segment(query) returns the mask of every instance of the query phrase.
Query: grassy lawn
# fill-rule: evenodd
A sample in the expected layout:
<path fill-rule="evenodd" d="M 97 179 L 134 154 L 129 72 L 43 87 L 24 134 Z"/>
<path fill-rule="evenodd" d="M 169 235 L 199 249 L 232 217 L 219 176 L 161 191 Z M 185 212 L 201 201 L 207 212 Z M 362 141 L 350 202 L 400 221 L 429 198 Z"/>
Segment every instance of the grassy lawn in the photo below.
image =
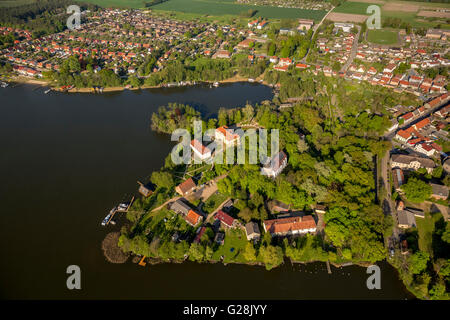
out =
<path fill-rule="evenodd" d="M 227 196 L 222 194 L 218 192 L 216 192 L 208 198 L 202 208 L 203 211 L 207 213 L 211 213 L 212 212 L 223 202 L 227 199 Z"/>
<path fill-rule="evenodd" d="M 248 242 L 244 231 L 239 229 L 231 229 L 226 231 L 224 245 L 220 246 L 218 250 L 213 254 L 213 260 L 220 260 L 220 256 L 224 256 L 224 262 L 246 262 L 242 254 L 247 243 Z M 234 248 L 233 252 L 230 251 Z"/>
<path fill-rule="evenodd" d="M 435 223 L 443 216 L 439 213 L 435 213 L 431 215 L 430 213 L 426 213 L 424 219 L 418 218 L 416 216 L 416 220 L 419 237 L 419 248 L 421 251 L 428 252 L 433 257 L 432 239 L 432 235 L 435 227 Z"/>
<path fill-rule="evenodd" d="M 354 2 L 344 2 L 343 4 L 333 10 L 333 12 L 342 13 L 354 14 L 358 14 L 367 15 L 366 11 L 369 6 L 371 5 L 370 3 Z"/>
<path fill-rule="evenodd" d="M 384 44 L 388 45 L 395 44 L 397 43 L 398 37 L 397 33 L 393 31 L 385 30 L 379 29 L 381 30 L 369 30 L 367 40 L 372 43 L 380 44 Z"/>

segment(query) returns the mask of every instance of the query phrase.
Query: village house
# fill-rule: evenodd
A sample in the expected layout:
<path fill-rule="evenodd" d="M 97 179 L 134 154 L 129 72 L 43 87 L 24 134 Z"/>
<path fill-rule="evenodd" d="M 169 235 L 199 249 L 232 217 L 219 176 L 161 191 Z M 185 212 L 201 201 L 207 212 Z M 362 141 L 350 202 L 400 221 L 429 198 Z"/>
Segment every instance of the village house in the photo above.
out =
<path fill-rule="evenodd" d="M 412 227 L 416 227 L 416 222 L 414 214 L 412 211 L 403 209 L 405 210 L 397 210 L 398 222 L 398 227 L 403 229 L 407 229 Z"/>
<path fill-rule="evenodd" d="M 291 217 L 269 220 L 265 220 L 263 224 L 265 232 L 269 232 L 272 236 L 272 237 L 277 236 L 302 235 L 300 234 L 312 233 L 316 232 L 316 223 L 313 216 L 305 216 L 301 217 L 296 215 L 295 217 Z"/>
<path fill-rule="evenodd" d="M 182 183 L 180 185 L 176 186 L 175 191 L 181 195 L 182 196 L 188 195 L 189 194 L 195 190 L 196 186 L 196 185 L 192 178 L 190 178 L 188 179 Z"/>
<path fill-rule="evenodd" d="M 396 191 L 400 191 L 400 187 L 404 184 L 405 180 L 404 175 L 402 169 L 396 168 L 392 170 L 393 183 L 396 190 Z"/>
<path fill-rule="evenodd" d="M 220 224 L 226 228 L 233 228 L 237 227 L 238 221 L 223 211 L 221 210 L 220 210 L 215 214 L 215 218 L 219 220 L 222 223 Z"/>
<path fill-rule="evenodd" d="M 190 144 L 190 147 L 194 153 L 194 156 L 197 156 L 200 160 L 204 161 L 210 159 L 212 156 L 211 150 L 207 147 L 202 144 L 203 143 L 195 139 L 193 139 Z"/>
<path fill-rule="evenodd" d="M 153 195 L 154 189 L 155 191 L 155 186 L 151 183 L 150 182 L 144 185 L 144 184 L 139 181 L 137 182 L 139 185 L 139 190 L 138 188 L 139 193 L 143 195 L 145 197 L 149 197 L 152 193 Z"/>
<path fill-rule="evenodd" d="M 234 133 L 232 129 L 230 129 L 226 126 L 221 126 L 215 130 L 215 140 L 223 142 L 227 147 L 230 146 L 239 145 L 240 143 L 240 137 L 238 134 Z"/>
<path fill-rule="evenodd" d="M 391 168 L 400 168 L 406 170 L 416 170 L 420 168 L 425 168 L 430 175 L 436 166 L 433 160 L 426 158 L 419 157 L 415 156 L 399 154 L 394 154 L 391 158 Z"/>
<path fill-rule="evenodd" d="M 306 19 L 299 19 L 299 24 L 297 28 L 298 31 L 309 31 L 307 30 L 311 29 L 314 24 L 314 20 Z"/>
<path fill-rule="evenodd" d="M 261 169 L 261 174 L 274 178 L 279 175 L 282 171 L 287 165 L 287 158 L 286 154 L 282 151 L 280 151 L 269 160 Z"/>
<path fill-rule="evenodd" d="M 248 222 L 245 226 L 246 236 L 248 241 L 259 241 L 261 235 L 258 224 L 255 222 Z"/>
<path fill-rule="evenodd" d="M 270 211 L 272 214 L 277 213 L 282 213 L 287 212 L 290 210 L 290 206 L 289 205 L 277 200 L 272 200 L 268 202 L 268 207 Z"/>
<path fill-rule="evenodd" d="M 430 183 L 430 184 L 432 188 L 432 192 L 431 197 L 435 199 L 447 200 L 445 199 L 447 199 L 449 195 L 449 191 L 447 186 Z"/>
<path fill-rule="evenodd" d="M 168 205 L 169 210 L 171 210 L 175 212 L 184 216 L 186 216 L 189 212 L 191 209 L 192 208 L 183 201 L 184 200 L 178 199 L 177 200 L 173 202 Z"/>
<path fill-rule="evenodd" d="M 188 214 L 185 216 L 184 217 L 185 221 L 190 225 L 194 227 L 198 225 L 203 219 L 203 217 L 194 211 L 193 210 L 189 210 Z"/>

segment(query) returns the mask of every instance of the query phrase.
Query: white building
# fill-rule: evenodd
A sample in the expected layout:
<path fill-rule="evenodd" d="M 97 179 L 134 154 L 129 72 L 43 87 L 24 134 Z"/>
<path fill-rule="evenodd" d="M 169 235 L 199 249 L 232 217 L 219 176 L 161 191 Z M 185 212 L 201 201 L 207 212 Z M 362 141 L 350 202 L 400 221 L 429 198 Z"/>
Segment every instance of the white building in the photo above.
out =
<path fill-rule="evenodd" d="M 211 158 L 212 154 L 211 155 L 211 150 L 205 146 L 199 141 L 195 139 L 191 141 L 190 146 L 194 153 L 199 159 L 203 160 L 207 160 Z"/>

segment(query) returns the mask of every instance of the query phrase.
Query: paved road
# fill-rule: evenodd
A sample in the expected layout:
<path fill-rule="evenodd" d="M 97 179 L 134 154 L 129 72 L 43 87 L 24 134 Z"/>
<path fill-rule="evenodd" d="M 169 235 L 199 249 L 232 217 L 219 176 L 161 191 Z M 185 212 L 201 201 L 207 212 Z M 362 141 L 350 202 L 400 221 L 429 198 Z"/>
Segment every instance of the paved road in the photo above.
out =
<path fill-rule="evenodd" d="M 336 7 L 332 7 L 322 19 L 319 24 L 318 24 L 314 27 L 314 31 L 311 37 L 311 41 L 310 48 L 315 45 L 312 43 L 315 35 L 317 31 L 323 22 L 327 17 L 334 9 Z M 305 56 L 300 62 L 305 63 L 308 55 L 310 51 L 309 49 L 307 53 Z"/>
<path fill-rule="evenodd" d="M 361 30 L 361 27 L 357 25 L 355 26 L 358 28 L 358 32 L 354 39 L 352 49 L 350 55 L 348 59 L 344 65 L 341 69 L 341 72 L 346 72 L 350 65 L 353 61 L 357 53 L 359 38 Z"/>
<path fill-rule="evenodd" d="M 397 227 L 398 223 L 398 218 L 394 203 L 391 198 L 391 187 L 389 179 L 389 172 L 390 168 L 389 165 L 390 153 L 389 149 L 381 160 L 381 174 L 383 185 L 386 190 L 386 198 L 383 200 L 382 207 L 385 214 L 389 214 L 393 217 L 394 228 L 393 237 L 398 238 L 399 232 Z"/>

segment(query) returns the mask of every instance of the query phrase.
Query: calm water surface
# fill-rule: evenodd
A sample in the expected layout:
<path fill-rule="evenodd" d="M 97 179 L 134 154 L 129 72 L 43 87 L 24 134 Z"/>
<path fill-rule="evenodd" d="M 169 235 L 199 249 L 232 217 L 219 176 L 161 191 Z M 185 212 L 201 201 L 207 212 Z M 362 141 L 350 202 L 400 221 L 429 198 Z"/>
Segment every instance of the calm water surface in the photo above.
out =
<path fill-rule="evenodd" d="M 197 299 L 245 298 L 250 299 L 402 299 L 410 297 L 393 268 L 385 263 L 380 263 L 382 274 L 382 290 L 369 291 L 365 284 L 367 276 L 364 268 L 353 266 L 334 270 L 328 276 L 325 264 L 311 264 L 304 266 L 287 264 L 268 273 L 264 268 L 239 265 L 203 264 L 164 264 L 143 268 L 130 263 L 115 265 L 107 262 L 102 254 L 101 243 L 106 233 L 121 227 L 101 227 L 100 222 L 112 207 L 127 194 L 133 194 L 137 188 L 136 180 L 142 179 L 161 167 L 172 146 L 169 136 L 156 134 L 150 130 L 150 116 L 157 108 L 170 102 L 188 103 L 197 107 L 207 116 L 216 114 L 220 107 L 237 107 L 249 101 L 254 103 L 273 98 L 270 88 L 255 84 L 235 83 L 212 89 L 201 87 L 177 89 L 160 89 L 134 92 L 128 91 L 100 95 L 51 93 L 45 96 L 42 88 L 21 85 L 15 88 L 0 89 L 0 247 L 2 254 L 0 261 L 0 297 L 8 299 Z M 81 266 L 82 290 L 66 290 L 66 267 L 72 264 Z"/>

